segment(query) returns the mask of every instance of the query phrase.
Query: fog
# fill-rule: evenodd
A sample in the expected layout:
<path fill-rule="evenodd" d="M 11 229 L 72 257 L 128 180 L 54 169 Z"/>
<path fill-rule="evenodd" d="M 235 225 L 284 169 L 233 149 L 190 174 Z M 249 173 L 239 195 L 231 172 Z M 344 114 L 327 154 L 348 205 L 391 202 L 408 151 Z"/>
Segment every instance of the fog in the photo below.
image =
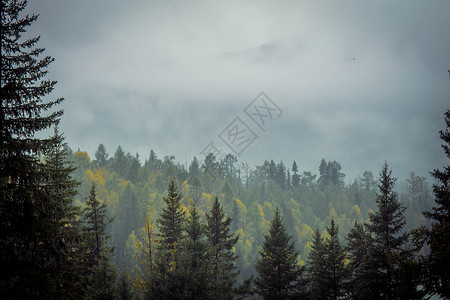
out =
<path fill-rule="evenodd" d="M 296 159 L 301 171 L 310 170 L 316 173 L 321 159 L 341 162 L 347 180 L 351 180 L 367 169 L 377 174 L 385 160 L 389 161 L 395 176 L 406 177 L 410 170 L 425 176 L 434 168 L 444 166 L 444 154 L 440 146 L 439 131 L 444 128 L 443 115 L 448 107 L 450 92 L 450 37 L 448 33 L 450 2 L 446 1 L 128 1 L 71 1 L 41 0 L 31 2 L 26 10 L 41 15 L 28 33 L 41 35 L 40 47 L 57 60 L 51 65 L 50 76 L 59 82 L 52 97 L 65 97 L 65 115 L 60 126 L 71 148 L 88 151 L 92 158 L 98 145 L 104 143 L 111 156 L 119 144 L 128 152 L 139 152 L 142 161 L 152 148 L 160 156 L 173 154 L 182 164 L 196 156 L 212 141 L 229 153 L 219 134 L 238 116 L 258 137 L 239 155 L 239 160 L 255 165 L 266 159 L 283 160 L 288 166 Z M 263 91 L 282 111 L 268 120 L 264 131 L 255 124 L 243 110 Z"/>

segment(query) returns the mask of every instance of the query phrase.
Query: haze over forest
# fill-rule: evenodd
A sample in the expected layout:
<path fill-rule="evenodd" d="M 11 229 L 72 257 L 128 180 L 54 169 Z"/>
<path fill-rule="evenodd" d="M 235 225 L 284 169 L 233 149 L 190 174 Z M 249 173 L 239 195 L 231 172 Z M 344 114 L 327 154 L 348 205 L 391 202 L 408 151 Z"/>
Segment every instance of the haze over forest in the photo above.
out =
<path fill-rule="evenodd" d="M 171 154 L 181 163 L 188 162 L 214 139 L 227 153 L 231 152 L 217 137 L 235 117 L 240 116 L 250 126 L 256 126 L 243 113 L 244 108 L 263 90 L 283 111 L 282 116 L 270 122 L 265 132 L 252 127 L 259 137 L 238 159 L 253 166 L 268 158 L 285 162 L 298 161 L 301 170 L 316 170 L 321 158 L 340 161 L 349 183 L 367 169 L 377 173 L 385 159 L 390 163 L 395 175 L 406 179 L 411 170 L 426 177 L 432 169 L 443 165 L 444 156 L 439 146 L 438 132 L 444 125 L 442 113 L 446 109 L 450 88 L 448 75 L 450 40 L 448 33 L 450 5 L 448 1 L 342 1 L 336 2 L 314 1 L 286 1 L 282 3 L 259 1 L 206 2 L 202 1 L 84 1 L 78 2 L 42 0 L 30 2 L 26 10 L 41 15 L 29 31 L 30 35 L 41 35 L 40 45 L 56 60 L 50 67 L 51 74 L 59 82 L 53 95 L 67 98 L 64 104 L 65 114 L 60 130 L 64 132 L 70 146 L 93 154 L 100 142 L 112 151 L 120 145 L 127 151 L 147 157 L 151 148 L 160 156 Z"/>

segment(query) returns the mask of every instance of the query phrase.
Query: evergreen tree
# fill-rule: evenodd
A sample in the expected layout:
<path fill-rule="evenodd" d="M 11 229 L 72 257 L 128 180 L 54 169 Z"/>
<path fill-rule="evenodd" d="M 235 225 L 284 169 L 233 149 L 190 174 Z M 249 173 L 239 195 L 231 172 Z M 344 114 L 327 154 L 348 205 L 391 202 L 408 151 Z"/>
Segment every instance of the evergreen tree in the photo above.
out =
<path fill-rule="evenodd" d="M 376 182 L 374 179 L 373 173 L 370 171 L 364 171 L 362 175 L 362 177 L 361 181 L 362 185 L 366 191 L 372 190 L 372 188 L 376 186 Z"/>
<path fill-rule="evenodd" d="M 325 247 L 325 243 L 318 229 L 316 229 L 313 236 L 311 244 L 311 249 L 308 256 L 309 262 L 307 269 L 307 280 L 309 284 L 309 298 L 314 299 L 326 299 L 329 291 L 327 289 L 327 272 L 325 262 L 325 254 L 326 250 Z"/>
<path fill-rule="evenodd" d="M 180 267 L 179 256 L 182 251 L 181 242 L 184 236 L 185 214 L 180 204 L 181 196 L 177 191 L 174 180 L 169 185 L 167 197 L 162 197 L 166 205 L 163 209 L 157 221 L 157 226 L 159 233 L 159 239 L 155 253 L 155 263 L 153 267 L 153 272 L 151 280 L 152 288 L 149 293 L 150 298 L 173 299 L 179 297 L 182 293 L 183 286 L 180 285 L 180 281 L 175 279 L 176 271 Z"/>
<path fill-rule="evenodd" d="M 100 167 L 101 168 L 106 168 L 108 165 L 108 155 L 109 155 L 106 150 L 106 147 L 102 144 L 100 144 L 97 149 L 95 153 L 95 158 L 96 158 L 95 162 L 96 166 Z"/>
<path fill-rule="evenodd" d="M 118 299 L 123 300 L 130 300 L 134 299 L 134 295 L 130 281 L 130 279 L 129 275 L 127 271 L 122 271 L 121 274 L 118 289 Z"/>
<path fill-rule="evenodd" d="M 86 222 L 85 228 L 87 252 L 86 259 L 86 265 L 88 274 L 88 279 L 85 288 L 85 296 L 97 299 L 112 299 L 115 295 L 115 288 L 116 272 L 115 268 L 111 263 L 114 249 L 109 244 L 109 237 L 106 233 L 107 225 L 114 221 L 107 217 L 107 209 L 105 203 L 101 204 L 96 196 L 95 185 L 92 184 L 90 195 L 86 203 L 85 213 L 84 217 Z"/>
<path fill-rule="evenodd" d="M 207 299 L 209 292 L 210 261 L 208 244 L 206 240 L 205 231 L 206 229 L 204 224 L 202 224 L 195 205 L 191 210 L 191 215 L 187 222 L 185 240 L 184 238 L 179 261 L 180 267 L 175 270 L 174 279 L 181 288 L 182 293 L 177 296 L 178 299 Z"/>
<path fill-rule="evenodd" d="M 291 236 L 287 233 L 287 229 L 280 215 L 280 210 L 276 208 L 274 217 L 271 223 L 268 234 L 264 236 L 264 241 L 259 252 L 260 256 L 257 261 L 255 267 L 257 273 L 257 277 L 255 282 L 258 293 L 262 295 L 265 299 L 288 299 L 298 296 L 299 283 L 302 275 L 302 269 L 299 265 L 298 260 L 298 254 L 295 250 L 295 246 Z"/>
<path fill-rule="evenodd" d="M 345 294 L 345 286 L 347 282 L 348 276 L 348 272 L 346 266 L 345 267 L 346 253 L 344 247 L 340 244 L 339 239 L 339 226 L 335 226 L 334 218 L 331 221 L 331 226 L 327 227 L 327 231 L 330 236 L 325 242 L 325 267 L 327 271 L 327 287 L 328 295 L 327 299 L 331 299 L 335 300 L 344 298 Z"/>
<path fill-rule="evenodd" d="M 170 250 L 174 250 L 178 241 L 180 241 L 183 235 L 184 230 L 185 214 L 181 207 L 180 200 L 181 202 L 181 196 L 176 187 L 174 179 L 170 184 L 168 189 L 168 193 L 167 197 L 163 197 L 166 207 L 163 208 L 158 220 L 157 219 L 158 228 L 160 233 L 161 245 L 166 248 Z"/>
<path fill-rule="evenodd" d="M 52 92 L 56 82 L 45 79 L 48 67 L 54 59 L 48 56 L 42 57 L 44 49 L 36 47 L 40 37 L 24 39 L 22 35 L 38 16 L 34 15 L 20 16 L 27 5 L 26 1 L 5 0 L 0 2 L 1 26 L 0 34 L 1 62 L 0 148 L 0 267 L 0 288 L 4 299 L 20 299 L 37 297 L 46 298 L 56 297 L 55 294 L 60 292 L 54 288 L 53 267 L 49 264 L 62 259 L 60 244 L 55 252 L 52 248 L 55 241 L 54 230 L 61 232 L 60 224 L 49 228 L 45 227 L 50 223 L 54 223 L 55 210 L 64 209 L 64 204 L 55 204 L 55 197 L 47 195 L 48 189 L 44 187 L 47 170 L 39 159 L 55 143 L 53 138 L 43 139 L 35 136 L 35 134 L 56 125 L 63 113 L 62 109 L 46 114 L 64 99 L 60 98 L 52 101 L 43 100 Z"/>
<path fill-rule="evenodd" d="M 58 133 L 58 129 L 56 127 L 53 138 L 53 144 L 51 150 L 46 154 L 45 165 L 44 165 L 47 175 L 45 182 L 48 202 L 47 206 L 48 216 L 43 222 L 43 226 L 51 237 L 46 243 L 50 246 L 54 254 L 47 257 L 48 269 L 52 271 L 51 278 L 53 281 L 53 288 L 60 298 L 75 298 L 80 296 L 81 278 L 80 279 L 79 264 L 81 258 L 80 248 L 82 244 L 82 239 L 81 225 L 78 219 L 81 213 L 79 209 L 72 204 L 73 198 L 77 193 L 75 189 L 80 184 L 71 178 L 74 167 L 67 161 L 68 149 L 64 141 L 64 137 Z"/>
<path fill-rule="evenodd" d="M 298 173 L 298 167 L 295 161 L 294 161 L 292 165 L 292 181 L 291 179 L 292 185 L 293 187 L 298 188 L 300 185 L 300 175 Z"/>
<path fill-rule="evenodd" d="M 373 277 L 373 271 L 370 265 L 370 256 L 369 249 L 371 241 L 371 237 L 363 225 L 355 221 L 353 226 L 347 235 L 347 242 L 348 240 L 347 248 L 349 259 L 350 280 L 347 291 L 350 295 L 352 299 L 377 299 L 377 295 L 375 290 L 373 290 L 374 284 L 372 283 Z"/>
<path fill-rule="evenodd" d="M 212 208 L 210 214 L 206 214 L 207 225 L 206 226 L 206 234 L 211 250 L 211 268 L 212 270 L 210 282 L 211 291 L 209 297 L 213 299 L 234 299 L 233 287 L 239 274 L 239 272 L 236 267 L 236 263 L 237 257 L 233 249 L 237 242 L 239 237 L 230 233 L 231 218 L 226 217 L 220 204 L 217 197 L 216 197 Z"/>
<path fill-rule="evenodd" d="M 189 167 L 189 172 L 191 177 L 195 177 L 199 175 L 200 169 L 200 167 L 199 162 L 195 156 L 194 157 Z"/>
<path fill-rule="evenodd" d="M 441 170 L 436 168 L 431 174 L 436 179 L 437 183 L 433 185 L 433 190 L 435 198 L 435 205 L 431 211 L 425 213 L 426 217 L 431 220 L 431 228 L 427 228 L 422 226 L 414 231 L 415 242 L 420 247 L 425 245 L 429 247 L 429 252 L 423 259 L 422 271 L 423 275 L 422 283 L 429 295 L 438 295 L 443 298 L 450 299 L 450 278 L 448 275 L 450 268 L 450 167 L 448 166 Z M 442 146 L 447 157 L 450 157 L 450 109 L 445 113 L 446 131 L 440 131 L 440 137 L 444 143 Z"/>
<path fill-rule="evenodd" d="M 328 171 L 328 167 L 326 162 L 325 159 L 322 159 L 320 164 L 319 167 L 319 177 L 318 181 L 319 183 L 324 185 L 328 184 L 329 179 L 328 181 L 329 176 Z"/>
<path fill-rule="evenodd" d="M 405 223 L 404 212 L 405 208 L 398 198 L 394 190 L 394 186 L 396 179 L 391 176 L 392 172 L 388 167 L 386 161 L 380 173 L 379 185 L 378 186 L 379 190 L 376 201 L 378 210 L 373 213 L 369 213 L 370 223 L 366 225 L 368 230 L 372 237 L 370 248 L 370 261 L 373 272 L 374 289 L 378 298 L 387 299 L 394 299 L 398 298 L 400 292 L 397 288 L 397 279 L 395 275 L 401 265 L 393 258 L 404 252 L 408 237 L 408 233 L 401 233 Z"/>

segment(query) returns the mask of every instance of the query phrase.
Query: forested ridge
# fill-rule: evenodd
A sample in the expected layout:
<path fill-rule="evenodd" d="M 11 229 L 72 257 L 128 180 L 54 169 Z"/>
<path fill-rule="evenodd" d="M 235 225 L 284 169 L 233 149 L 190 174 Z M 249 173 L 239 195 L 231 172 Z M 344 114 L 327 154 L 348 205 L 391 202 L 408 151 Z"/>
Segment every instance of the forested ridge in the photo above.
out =
<path fill-rule="evenodd" d="M 36 47 L 40 37 L 22 40 L 21 35 L 38 17 L 34 15 L 19 16 L 27 2 L 1 1 L 1 77 L 0 212 L 1 232 L 0 241 L 1 299 L 238 299 L 251 298 L 278 299 L 424 299 L 434 296 L 450 299 L 450 226 L 450 167 L 432 170 L 433 184 L 425 177 L 411 172 L 409 178 L 400 181 L 386 161 L 375 173 L 362 169 L 360 177 L 346 182 L 340 162 L 321 159 L 316 170 L 302 170 L 306 156 L 290 163 L 269 159 L 251 167 L 230 154 L 219 160 L 210 152 L 202 162 L 194 157 L 188 165 L 183 165 L 170 155 L 159 157 L 152 149 L 145 158 L 125 151 L 120 145 L 111 155 L 102 143 L 93 155 L 80 150 L 73 152 L 58 129 L 64 112 L 57 107 L 65 99 L 48 100 L 56 82 L 46 79 L 48 66 L 54 61 L 50 56 L 41 57 L 45 50 Z M 440 134 L 445 154 L 450 158 L 450 109 L 443 114 L 447 126 Z M 54 133 L 45 138 L 41 136 L 50 130 Z"/>

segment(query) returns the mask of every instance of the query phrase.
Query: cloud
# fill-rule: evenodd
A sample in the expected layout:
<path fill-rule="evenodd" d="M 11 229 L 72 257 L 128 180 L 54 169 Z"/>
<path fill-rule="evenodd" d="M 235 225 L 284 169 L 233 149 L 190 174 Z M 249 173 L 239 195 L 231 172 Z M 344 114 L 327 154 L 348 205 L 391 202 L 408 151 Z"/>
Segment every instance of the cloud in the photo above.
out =
<path fill-rule="evenodd" d="M 51 77 L 60 81 L 54 95 L 66 97 L 63 129 L 71 146 L 94 152 L 98 144 L 103 142 L 112 153 L 119 144 L 128 152 L 139 151 L 144 158 L 152 147 L 160 155 L 174 154 L 180 161 L 195 156 L 237 116 L 243 116 L 243 109 L 261 91 L 265 91 L 285 112 L 281 118 L 273 121 L 266 133 L 256 132 L 261 136 L 242 155 L 241 159 L 255 164 L 271 158 L 290 164 L 294 159 L 307 170 L 316 171 L 321 158 L 340 161 L 350 180 L 367 169 L 377 172 L 384 160 L 391 163 L 397 176 L 405 176 L 412 170 L 422 175 L 446 162 L 439 146 L 438 131 L 443 128 L 443 113 L 448 107 L 450 84 L 447 71 L 450 66 L 450 36 L 446 33 L 450 23 L 446 12 L 450 10 L 449 1 L 291 1 L 274 2 L 270 1 L 85 1 L 74 3 L 70 1 L 43 0 L 30 2 L 29 11 L 41 14 L 31 32 L 42 35 L 41 45 L 57 60 L 50 69 Z"/>

